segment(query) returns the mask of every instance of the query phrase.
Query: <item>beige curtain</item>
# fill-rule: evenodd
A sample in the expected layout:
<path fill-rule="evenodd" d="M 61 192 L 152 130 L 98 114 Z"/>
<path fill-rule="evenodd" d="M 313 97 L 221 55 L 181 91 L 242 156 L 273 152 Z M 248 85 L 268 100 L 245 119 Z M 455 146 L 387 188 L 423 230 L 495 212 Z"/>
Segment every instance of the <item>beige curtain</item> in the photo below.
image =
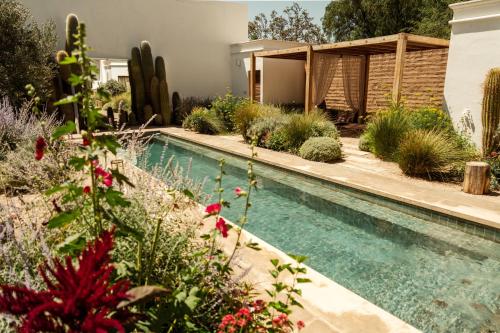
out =
<path fill-rule="evenodd" d="M 344 55 L 342 58 L 342 65 L 343 81 L 345 100 L 352 110 L 357 114 L 359 114 L 362 107 L 364 91 L 364 72 L 365 58 L 361 56 L 354 56 Z"/>
<path fill-rule="evenodd" d="M 338 55 L 319 53 L 314 53 L 313 65 L 312 86 L 312 101 L 315 106 L 319 105 L 325 98 L 328 92 L 333 80 L 337 67 L 340 56 Z"/>

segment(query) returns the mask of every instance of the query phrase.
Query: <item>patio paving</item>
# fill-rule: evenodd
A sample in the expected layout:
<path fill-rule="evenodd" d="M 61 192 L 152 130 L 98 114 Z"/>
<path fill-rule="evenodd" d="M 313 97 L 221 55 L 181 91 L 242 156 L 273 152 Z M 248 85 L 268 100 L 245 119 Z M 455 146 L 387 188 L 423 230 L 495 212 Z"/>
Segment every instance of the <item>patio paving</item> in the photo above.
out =
<path fill-rule="evenodd" d="M 403 175 L 396 164 L 379 160 L 370 153 L 360 151 L 357 147 L 358 138 L 342 138 L 344 157 L 342 162 L 328 164 L 308 161 L 294 155 L 256 147 L 257 159 L 261 162 L 313 176 L 329 181 L 418 206 L 495 228 L 500 230 L 500 197 L 498 193 L 480 196 L 463 193 L 459 184 L 432 182 L 421 179 L 411 178 Z M 240 136 L 233 135 L 225 136 L 215 136 L 199 134 L 179 128 L 159 128 L 159 132 L 190 141 L 244 157 L 250 157 L 250 149 Z"/>

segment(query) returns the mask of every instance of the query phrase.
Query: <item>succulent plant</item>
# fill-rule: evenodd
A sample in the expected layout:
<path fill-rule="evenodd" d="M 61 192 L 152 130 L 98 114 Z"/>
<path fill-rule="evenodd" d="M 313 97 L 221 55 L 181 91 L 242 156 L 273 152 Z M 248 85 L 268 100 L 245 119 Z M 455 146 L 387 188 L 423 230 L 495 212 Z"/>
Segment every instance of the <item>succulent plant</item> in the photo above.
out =
<path fill-rule="evenodd" d="M 145 88 L 142 70 L 141 60 L 141 56 L 139 48 L 133 47 L 131 53 L 131 71 L 128 76 L 131 77 L 134 85 L 134 96 L 133 98 L 135 103 L 134 105 L 136 120 L 141 124 L 145 122 L 144 110 L 145 102 Z"/>
<path fill-rule="evenodd" d="M 488 73 L 484 85 L 484 91 L 482 107 L 482 115 L 483 133 L 482 138 L 483 154 L 486 155 L 490 153 L 495 147 L 496 136 L 500 121 L 500 68 L 493 68 Z"/>
<path fill-rule="evenodd" d="M 161 80 L 160 82 L 159 89 L 160 109 L 160 113 L 162 117 L 163 125 L 166 126 L 170 125 L 172 121 L 172 113 L 170 107 L 169 99 L 168 86 L 166 80 Z"/>

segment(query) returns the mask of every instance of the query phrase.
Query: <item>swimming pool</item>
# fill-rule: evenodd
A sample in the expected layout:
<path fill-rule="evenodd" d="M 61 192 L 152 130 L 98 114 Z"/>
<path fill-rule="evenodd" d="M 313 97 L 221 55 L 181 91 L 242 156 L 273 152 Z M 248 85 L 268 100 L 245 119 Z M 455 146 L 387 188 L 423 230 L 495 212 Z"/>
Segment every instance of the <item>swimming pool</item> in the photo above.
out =
<path fill-rule="evenodd" d="M 285 252 L 309 256 L 308 265 L 343 286 L 425 332 L 495 332 L 500 330 L 500 243 L 496 242 L 414 216 L 394 207 L 393 203 L 385 205 L 379 200 L 365 200 L 359 195 L 329 183 L 276 169 L 256 162 L 255 171 L 258 176 L 259 190 L 253 195 L 247 230 L 267 242 Z M 207 193 L 212 193 L 215 185 L 214 179 L 218 172 L 218 159 L 225 158 L 226 164 L 223 185 L 226 190 L 226 198 L 232 202 L 231 208 L 222 215 L 235 222 L 242 212 L 243 200 L 232 200 L 234 196 L 230 190 L 238 186 L 244 187 L 246 183 L 246 161 L 220 152 L 175 139 L 168 139 L 168 149 L 164 151 L 167 138 L 160 136 L 150 142 L 148 162 L 150 166 L 159 163 L 162 153 L 165 157 L 174 156 L 179 165 L 191 165 L 191 177 L 201 181 L 206 178 L 204 188 Z"/>

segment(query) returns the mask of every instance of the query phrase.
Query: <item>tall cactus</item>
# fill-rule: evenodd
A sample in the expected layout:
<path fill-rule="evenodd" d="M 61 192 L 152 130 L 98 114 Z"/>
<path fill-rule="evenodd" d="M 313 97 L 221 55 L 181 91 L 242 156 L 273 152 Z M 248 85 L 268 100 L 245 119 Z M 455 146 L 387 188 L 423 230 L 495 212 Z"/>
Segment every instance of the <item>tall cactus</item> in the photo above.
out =
<path fill-rule="evenodd" d="M 166 74 L 165 63 L 163 57 L 159 56 L 158 55 L 155 59 L 155 69 L 156 77 L 157 77 L 159 81 L 165 80 L 166 82 Z"/>
<path fill-rule="evenodd" d="M 145 99 L 145 87 L 143 75 L 142 73 L 141 56 L 139 48 L 133 47 L 131 53 L 131 71 L 129 76 L 131 76 L 134 83 L 135 91 L 135 106 L 136 114 L 135 112 L 136 119 L 140 124 L 144 123 L 145 119 L 144 113 Z"/>
<path fill-rule="evenodd" d="M 162 120 L 160 106 L 159 84 L 159 79 L 155 76 L 154 76 L 151 81 L 151 96 L 153 111 L 153 113 L 157 115 L 154 121 L 155 125 L 162 125 Z"/>
<path fill-rule="evenodd" d="M 173 112 L 172 117 L 172 121 L 176 124 L 181 125 L 182 120 L 180 115 L 180 111 L 182 104 L 182 100 L 180 94 L 176 91 L 174 91 L 172 95 L 172 110 Z"/>
<path fill-rule="evenodd" d="M 166 80 L 161 80 L 159 86 L 160 109 L 161 117 L 162 115 L 162 123 L 165 127 L 166 126 L 170 125 L 172 120 L 172 113 L 170 108 L 169 97 L 168 86 Z"/>
<path fill-rule="evenodd" d="M 490 153 L 494 148 L 497 131 L 500 123 L 500 68 L 493 68 L 488 73 L 484 85 L 484 91 L 482 107 L 482 119 L 483 129 L 482 142 L 483 154 L 486 155 Z"/>
<path fill-rule="evenodd" d="M 136 95 L 135 81 L 133 76 L 131 75 L 132 71 L 132 61 L 128 59 L 127 64 L 127 65 L 129 76 L 130 91 L 131 97 L 131 109 L 132 113 L 137 114 Z"/>
<path fill-rule="evenodd" d="M 73 50 L 76 48 L 75 43 L 77 40 L 75 36 L 78 32 L 78 27 L 79 23 L 78 18 L 75 14 L 69 14 L 66 19 L 66 38 L 65 49 L 68 54 L 71 55 Z"/>
<path fill-rule="evenodd" d="M 151 96 L 151 81 L 155 73 L 152 54 L 151 47 L 148 41 L 142 41 L 140 46 L 142 65 L 143 76 L 145 88 L 146 104 L 152 103 Z"/>
<path fill-rule="evenodd" d="M 144 110 L 145 122 L 149 121 L 153 116 L 154 115 L 152 106 L 150 105 L 146 105 L 144 108 Z"/>

